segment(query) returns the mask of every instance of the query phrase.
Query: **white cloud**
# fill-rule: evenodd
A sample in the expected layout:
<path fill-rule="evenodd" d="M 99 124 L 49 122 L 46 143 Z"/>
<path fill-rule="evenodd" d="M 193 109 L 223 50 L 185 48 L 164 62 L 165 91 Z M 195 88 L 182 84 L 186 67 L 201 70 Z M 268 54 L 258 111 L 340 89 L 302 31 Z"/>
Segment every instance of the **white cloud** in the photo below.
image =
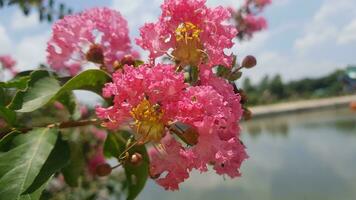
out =
<path fill-rule="evenodd" d="M 128 21 L 129 26 L 131 35 L 136 36 L 137 36 L 139 32 L 138 29 L 146 22 L 151 22 L 155 21 L 158 17 L 160 13 L 159 6 L 161 4 L 161 0 L 153 0 L 148 3 L 148 1 L 146 0 L 113 0 L 111 6 L 111 8 L 115 9 L 122 13 L 122 14 Z"/>
<path fill-rule="evenodd" d="M 3 27 L 0 23 L 0 54 L 8 54 L 8 52 L 11 48 L 11 41 L 5 28 L 6 27 Z"/>
<path fill-rule="evenodd" d="M 11 29 L 16 30 L 22 30 L 30 28 L 35 26 L 39 24 L 39 21 L 37 15 L 34 13 L 32 13 L 28 16 L 22 15 L 24 14 L 19 11 L 17 11 L 13 14 L 11 22 Z"/>
<path fill-rule="evenodd" d="M 18 66 L 23 70 L 33 69 L 33 68 L 38 66 L 39 63 L 42 63 L 46 61 L 46 42 L 49 40 L 50 34 L 49 32 L 43 32 L 36 35 L 29 36 L 25 37 L 17 44 L 15 49 L 14 56 L 18 61 Z"/>
<path fill-rule="evenodd" d="M 334 45 L 337 39 L 339 34 L 339 30 L 342 29 L 342 20 L 338 19 L 341 16 L 346 16 L 347 13 L 356 13 L 356 2 L 353 0 L 341 0 L 336 3 L 335 1 L 331 0 L 325 0 L 323 4 L 320 7 L 315 13 L 312 20 L 306 22 L 305 31 L 303 36 L 295 40 L 294 48 L 300 53 L 304 53 L 309 52 L 317 47 L 324 44 L 330 44 Z M 342 15 L 340 13 L 345 13 Z"/>
<path fill-rule="evenodd" d="M 339 44 L 347 44 L 351 42 L 355 42 L 356 40 L 356 19 L 355 19 L 349 23 L 341 32 L 337 40 Z"/>

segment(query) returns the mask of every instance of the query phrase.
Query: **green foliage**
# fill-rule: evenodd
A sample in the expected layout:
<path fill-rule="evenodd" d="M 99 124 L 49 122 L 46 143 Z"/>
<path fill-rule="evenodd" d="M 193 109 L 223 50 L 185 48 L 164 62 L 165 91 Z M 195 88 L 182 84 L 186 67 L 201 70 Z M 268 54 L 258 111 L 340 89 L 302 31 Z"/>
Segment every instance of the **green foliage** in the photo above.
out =
<path fill-rule="evenodd" d="M 336 96 L 346 94 L 343 88 L 343 84 L 340 80 L 340 77 L 344 74 L 344 70 L 338 70 L 324 77 L 312 79 L 309 78 L 296 81 L 292 81 L 288 83 L 284 83 L 280 75 L 277 75 L 271 78 L 266 75 L 258 84 L 254 85 L 251 83 L 250 79 L 246 78 L 244 80 L 242 86 L 244 90 L 248 95 L 248 105 L 252 105 L 269 104 L 273 103 L 293 100 L 306 99 L 325 97 Z"/>
<path fill-rule="evenodd" d="M 46 71 L 42 70 L 38 70 L 40 71 L 35 71 L 31 73 L 27 88 L 21 91 L 17 92 L 13 100 L 9 106 L 9 108 L 14 109 L 18 112 L 31 112 L 43 106 L 49 102 L 52 98 L 60 89 L 59 82 Z"/>
<path fill-rule="evenodd" d="M 124 166 L 126 176 L 127 188 L 128 189 L 127 200 L 134 200 L 144 187 L 148 177 L 148 170 L 149 160 L 148 155 L 146 149 L 144 145 L 136 145 L 127 152 L 131 155 L 134 153 L 138 153 L 142 155 L 143 159 L 142 163 L 139 165 L 135 165 L 129 162 L 125 162 L 123 168 Z M 128 146 L 130 145 L 129 138 L 131 134 L 125 131 L 121 131 L 117 133 L 112 133 L 108 134 L 104 147 L 104 154 L 108 157 L 112 157 L 119 158 L 121 154 L 125 151 Z"/>
<path fill-rule="evenodd" d="M 59 136 L 52 151 L 51 152 L 46 161 L 43 165 L 39 173 L 36 177 L 32 184 L 28 187 L 24 193 L 25 194 L 29 194 L 34 192 L 44 184 L 57 172 L 68 164 L 70 159 L 70 151 L 68 142 L 63 140 L 60 135 Z"/>
<path fill-rule="evenodd" d="M 5 107 L 1 106 L 0 107 L 0 117 L 4 119 L 9 125 L 14 126 L 16 123 L 16 113 L 13 111 Z"/>
<path fill-rule="evenodd" d="M 67 184 L 72 187 L 77 187 L 79 184 L 79 177 L 81 176 L 85 166 L 85 161 L 82 143 L 79 141 L 69 141 L 70 154 L 69 163 L 67 166 L 62 169 L 62 173 Z"/>
<path fill-rule="evenodd" d="M 101 95 L 101 90 L 106 82 L 110 81 L 111 77 L 105 72 L 101 70 L 93 70 L 95 69 L 85 71 L 69 80 L 62 86 L 60 86 L 59 82 L 54 76 L 50 75 L 47 71 L 41 70 L 36 71 L 32 72 L 29 76 L 29 80 L 26 88 L 17 92 L 14 98 L 11 103 L 8 107 L 17 111 L 18 112 L 31 112 L 38 109 L 51 102 L 57 100 L 63 103 L 67 107 L 71 114 L 75 115 L 75 102 L 72 97 L 70 97 L 72 90 L 85 90 L 94 92 Z"/>
<path fill-rule="evenodd" d="M 33 182 L 41 170 L 42 167 L 45 163 L 55 145 L 57 138 L 57 129 L 42 128 L 40 129 L 36 129 L 26 134 L 19 134 L 16 132 L 10 133 L 16 135 L 6 140 L 7 145 L 12 147 L 7 151 L 2 151 L 0 154 L 0 199 L 38 199 L 42 191 L 43 187 L 37 189 L 34 193 L 28 194 L 22 194 Z M 0 146 L 6 145 L 5 144 L 1 144 Z"/>

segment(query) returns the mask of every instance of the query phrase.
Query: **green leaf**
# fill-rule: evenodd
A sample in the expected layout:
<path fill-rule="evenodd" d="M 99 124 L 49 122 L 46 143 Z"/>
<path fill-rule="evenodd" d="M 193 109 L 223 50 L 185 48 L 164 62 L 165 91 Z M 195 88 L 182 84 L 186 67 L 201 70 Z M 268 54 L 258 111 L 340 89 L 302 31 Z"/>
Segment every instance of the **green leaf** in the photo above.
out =
<path fill-rule="evenodd" d="M 74 77 L 64 84 L 60 90 L 56 95 L 56 97 L 58 97 L 64 94 L 69 91 L 78 90 L 84 90 L 91 91 L 100 95 L 102 94 L 102 89 L 104 86 L 104 84 L 111 81 L 111 79 L 110 75 L 105 72 L 106 71 L 95 69 L 91 69 L 89 70 L 83 71 L 83 72 Z"/>
<path fill-rule="evenodd" d="M 16 113 L 14 111 L 2 106 L 0 106 L 0 118 L 3 118 L 9 125 L 13 126 L 15 124 L 16 120 Z"/>
<path fill-rule="evenodd" d="M 13 79 L 7 82 L 0 82 L 0 87 L 5 88 L 16 88 L 21 89 L 21 90 L 26 88 L 29 80 L 30 80 L 30 77 L 28 76 L 23 76 L 21 77 L 16 77 Z"/>
<path fill-rule="evenodd" d="M 2 138 L 1 137 L 0 144 L 0 152 L 8 151 L 11 147 L 11 142 L 14 138 L 15 137 L 20 134 L 21 134 L 21 133 L 17 131 L 13 131 L 7 134 Z"/>
<path fill-rule="evenodd" d="M 30 79 L 28 83 L 26 89 L 18 91 L 10 104 L 8 108 L 22 112 L 30 110 L 35 110 L 31 107 L 34 106 L 36 110 L 39 105 L 47 100 L 51 97 L 51 95 L 59 90 L 59 85 L 54 78 L 50 77 L 49 72 L 43 70 L 33 71 L 30 75 Z"/>
<path fill-rule="evenodd" d="M 67 184 L 72 187 L 77 187 L 78 185 L 78 180 L 81 175 L 83 170 L 85 166 L 84 154 L 83 150 L 83 146 L 81 142 L 74 141 L 70 141 L 69 144 L 70 152 L 70 160 L 68 165 L 61 170 L 62 173 Z"/>
<path fill-rule="evenodd" d="M 57 100 L 69 101 L 65 100 L 66 96 L 74 90 L 86 90 L 91 91 L 100 95 L 105 83 L 109 82 L 111 79 L 110 75 L 101 70 L 93 69 L 91 70 L 87 70 L 74 77 L 68 81 L 61 87 L 58 80 L 50 76 L 48 72 L 42 70 L 31 72 L 31 78 L 26 89 L 18 92 L 13 100 L 9 106 L 10 109 L 14 109 L 18 112 L 31 112 L 45 105 L 50 102 Z M 73 104 L 69 105 L 70 109 L 73 107 Z M 74 112 L 71 109 L 70 112 Z"/>
<path fill-rule="evenodd" d="M 40 129 L 36 129 L 25 134 L 19 135 L 12 138 L 10 151 L 0 153 L 0 199 L 38 199 L 42 191 L 43 187 L 37 190 L 33 193 L 29 195 L 21 195 L 24 191 L 33 181 L 39 172 L 54 147 L 57 137 L 57 129 L 42 128 Z"/>
<path fill-rule="evenodd" d="M 113 134 L 108 134 L 105 141 L 104 146 L 104 153 L 105 157 L 109 158 L 114 157 L 118 158 L 120 154 L 120 152 L 123 151 L 119 148 L 122 147 L 122 143 L 125 141 L 121 142 L 118 142 L 119 139 L 117 138 L 116 134 L 112 133 Z"/>
<path fill-rule="evenodd" d="M 60 103 L 61 103 L 66 107 L 70 114 L 72 119 L 75 120 L 76 120 L 80 119 L 81 115 L 80 108 L 77 102 L 73 92 L 68 92 L 68 93 L 63 95 L 57 99 Z"/>
<path fill-rule="evenodd" d="M 127 200 L 131 200 L 135 199 L 144 187 L 148 177 L 149 169 L 149 160 L 148 155 L 146 149 L 144 145 L 132 147 L 129 151 L 130 156 L 134 153 L 139 153 L 143 156 L 143 161 L 139 166 L 133 165 L 129 162 L 125 162 L 123 166 L 125 170 L 127 185 L 128 192 L 127 196 Z M 108 157 L 114 157 L 118 158 L 121 154 L 126 148 L 126 141 L 130 138 L 130 133 L 126 131 L 121 131 L 117 133 L 112 133 L 108 134 L 107 138 L 104 145 L 104 155 Z"/>
<path fill-rule="evenodd" d="M 33 193 L 35 191 L 47 182 L 53 174 L 59 171 L 69 163 L 70 157 L 70 151 L 68 142 L 63 140 L 59 134 L 59 136 L 53 149 L 51 152 L 48 158 L 42 167 L 39 173 L 36 177 L 34 181 L 32 183 L 26 190 L 23 194 Z"/>
<path fill-rule="evenodd" d="M 136 198 L 145 186 L 148 177 L 149 169 L 149 164 L 148 155 L 146 149 L 144 145 L 143 145 L 135 147 L 132 151 L 132 152 L 136 152 L 141 154 L 143 157 L 143 161 L 139 166 L 135 166 L 130 163 L 127 163 L 124 165 L 125 171 L 126 176 L 128 184 L 128 195 L 127 200 L 132 200 Z"/>

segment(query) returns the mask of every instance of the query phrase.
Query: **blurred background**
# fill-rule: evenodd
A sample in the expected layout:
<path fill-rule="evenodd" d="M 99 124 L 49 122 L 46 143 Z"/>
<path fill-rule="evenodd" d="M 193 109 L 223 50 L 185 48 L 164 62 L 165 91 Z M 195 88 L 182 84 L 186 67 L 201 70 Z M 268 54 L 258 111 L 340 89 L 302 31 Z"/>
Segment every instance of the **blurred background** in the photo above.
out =
<path fill-rule="evenodd" d="M 251 121 L 242 122 L 242 140 L 245 144 L 250 157 L 243 165 L 241 178 L 232 180 L 209 173 L 202 174 L 196 173 L 184 183 L 179 192 L 166 192 L 151 180 L 138 199 L 239 199 L 243 200 L 256 199 L 274 200 L 281 199 L 324 199 L 334 199 L 347 200 L 356 199 L 356 114 L 355 109 L 356 91 L 356 0 L 273 0 L 272 4 L 265 8 L 262 14 L 268 22 L 268 28 L 255 34 L 249 39 L 237 40 L 233 52 L 237 54 L 239 59 L 251 54 L 257 58 L 258 66 L 245 72 L 244 78 L 238 81 L 237 85 L 243 88 L 249 97 L 248 104 L 255 116 Z M 51 22 L 47 22 L 48 16 L 44 16 L 44 20 L 40 22 L 38 13 L 34 8 L 26 15 L 17 5 L 0 7 L 0 54 L 10 54 L 17 62 L 17 69 L 21 71 L 31 69 L 46 61 L 46 45 L 51 33 Z M 93 0 L 79 1 L 61 0 L 64 12 L 78 12 L 84 9 L 99 6 L 106 6 L 120 11 L 128 21 L 132 42 L 139 34 L 139 28 L 146 22 L 154 22 L 160 14 L 159 6 L 163 0 Z M 242 1 L 236 0 L 207 0 L 209 6 L 221 5 L 236 8 L 241 7 Z M 144 59 L 148 54 L 135 46 Z M 97 102 L 95 97 L 90 97 L 87 103 Z"/>

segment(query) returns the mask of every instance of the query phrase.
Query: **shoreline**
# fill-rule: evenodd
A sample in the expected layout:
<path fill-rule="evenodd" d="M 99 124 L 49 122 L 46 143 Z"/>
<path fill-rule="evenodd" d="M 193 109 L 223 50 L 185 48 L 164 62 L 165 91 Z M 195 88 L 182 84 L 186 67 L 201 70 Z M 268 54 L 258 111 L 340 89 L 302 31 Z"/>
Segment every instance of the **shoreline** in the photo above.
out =
<path fill-rule="evenodd" d="M 257 118 L 271 116 L 280 115 L 290 113 L 306 112 L 308 111 L 324 109 L 333 108 L 343 107 L 348 106 L 351 102 L 356 101 L 356 95 L 347 95 L 349 96 L 344 96 L 327 98 L 308 100 L 295 101 L 295 102 L 280 103 L 260 106 L 250 107 L 252 113 L 253 118 Z"/>

